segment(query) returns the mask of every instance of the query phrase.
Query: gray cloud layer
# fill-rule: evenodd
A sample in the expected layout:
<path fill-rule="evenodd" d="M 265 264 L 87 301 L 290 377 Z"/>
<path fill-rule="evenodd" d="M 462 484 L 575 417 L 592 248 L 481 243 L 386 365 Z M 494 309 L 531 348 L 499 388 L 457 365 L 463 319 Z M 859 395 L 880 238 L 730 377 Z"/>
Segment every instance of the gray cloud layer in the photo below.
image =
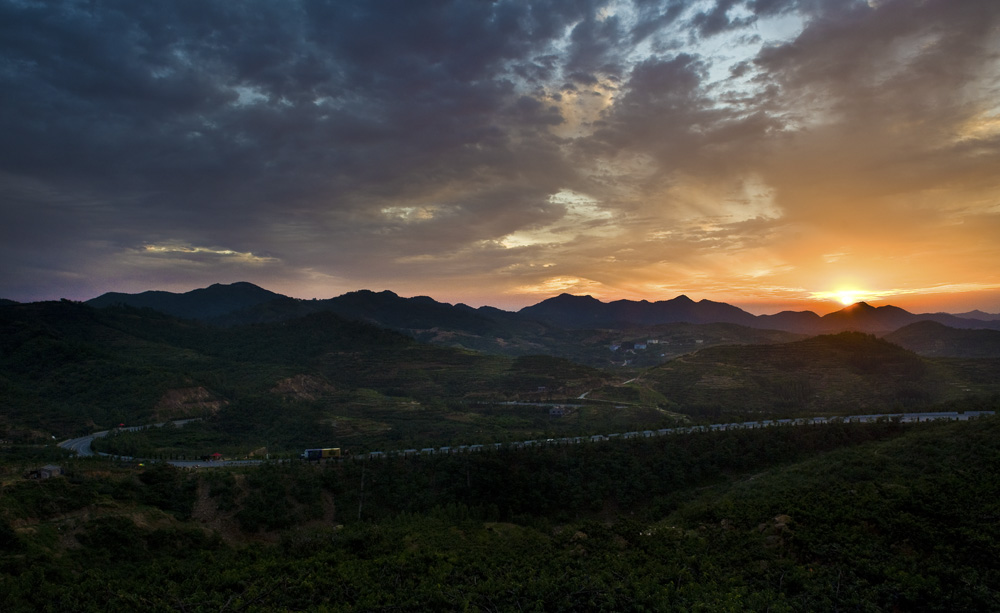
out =
<path fill-rule="evenodd" d="M 998 237 L 1000 5 L 991 0 L 846 2 L 842 0 L 591 1 L 179 1 L 170 2 L 1 0 L 0 7 L 0 258 L 0 294 L 23 300 L 63 295 L 85 298 L 110 289 L 189 288 L 216 281 L 251 280 L 293 295 L 329 296 L 365 285 L 484 302 L 492 295 L 583 289 L 638 294 L 687 284 L 718 294 L 724 287 L 764 295 L 803 293 L 810 261 L 834 252 L 871 261 L 889 257 L 870 245 L 889 222 L 897 234 L 884 249 L 945 249 Z M 947 271 L 903 281 L 879 278 L 883 287 L 1000 282 L 974 266 L 996 254 L 986 240 Z M 974 218 L 977 229 L 955 229 Z M 930 239 L 930 228 L 951 227 Z"/>

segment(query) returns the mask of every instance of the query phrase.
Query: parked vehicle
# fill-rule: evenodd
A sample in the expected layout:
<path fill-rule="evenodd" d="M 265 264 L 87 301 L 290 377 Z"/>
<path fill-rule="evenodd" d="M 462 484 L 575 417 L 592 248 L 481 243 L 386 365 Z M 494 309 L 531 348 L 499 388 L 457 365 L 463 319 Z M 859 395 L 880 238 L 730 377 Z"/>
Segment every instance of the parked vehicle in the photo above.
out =
<path fill-rule="evenodd" d="M 317 461 L 325 459 L 339 459 L 341 456 L 341 448 L 319 448 L 317 449 L 306 449 L 301 456 L 303 459 L 312 461 L 313 460 Z"/>

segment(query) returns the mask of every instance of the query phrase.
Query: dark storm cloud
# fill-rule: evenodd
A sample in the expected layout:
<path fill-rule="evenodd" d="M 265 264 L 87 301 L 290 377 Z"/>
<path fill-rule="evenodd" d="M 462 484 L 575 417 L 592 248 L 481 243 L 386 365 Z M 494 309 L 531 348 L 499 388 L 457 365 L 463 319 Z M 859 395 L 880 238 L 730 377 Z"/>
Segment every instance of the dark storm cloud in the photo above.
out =
<path fill-rule="evenodd" d="M 666 60 L 656 59 L 645 60 L 634 67 L 629 77 L 627 90 L 609 119 L 621 129 L 617 137 L 628 139 L 627 146 L 668 144 L 671 137 L 676 137 L 690 130 L 707 103 L 700 88 L 703 76 L 702 69 L 696 57 L 683 54 Z M 651 128 L 658 131 L 661 138 L 649 138 L 648 132 Z M 658 121 L 651 121 L 655 117 L 660 117 Z"/>
<path fill-rule="evenodd" d="M 640 43 L 664 28 L 675 23 L 685 9 L 688 3 L 683 0 L 668 0 L 664 2 L 655 0 L 636 2 L 639 19 L 632 29 L 631 34 L 633 44 Z"/>
<path fill-rule="evenodd" d="M 562 120 L 555 109 L 515 91 L 506 70 L 527 64 L 569 25 L 593 10 L 586 3 L 384 2 L 229 3 L 200 1 L 168 3 L 4 3 L 0 6 L 3 106 L 0 165 L 14 175 L 37 178 L 66 191 L 132 192 L 135 197 L 97 216 L 79 220 L 93 235 L 145 211 L 160 233 L 193 239 L 212 228 L 219 243 L 242 234 L 248 244 L 256 230 L 262 240 L 284 208 L 309 212 L 319 226 L 372 200 L 436 193 L 444 183 L 480 178 L 498 180 L 538 174 L 541 167 L 558 182 L 560 161 L 545 141 L 544 129 Z"/>
<path fill-rule="evenodd" d="M 734 7 L 743 4 L 738 0 L 716 0 L 715 4 L 710 10 L 700 13 L 692 20 L 692 24 L 702 36 L 712 36 L 728 30 L 744 27 L 754 22 L 754 17 L 736 18 L 729 15 Z"/>
<path fill-rule="evenodd" d="M 568 71 L 581 75 L 577 80 L 594 82 L 593 73 L 603 73 L 619 75 L 623 68 L 619 62 L 621 43 L 627 34 L 621 19 L 617 17 L 598 19 L 593 15 L 575 25 L 570 36 L 570 46 L 567 53 L 565 64 Z"/>
<path fill-rule="evenodd" d="M 981 116 L 997 114 L 989 90 L 998 93 L 996 36 L 1000 15 L 997 5 L 984 2 L 880 2 L 875 12 L 865 5 L 844 6 L 812 24 L 793 42 L 764 50 L 755 61 L 766 79 L 776 86 L 769 111 L 784 114 L 795 122 L 819 120 L 836 128 L 836 134 L 818 126 L 801 136 L 799 143 L 810 155 L 797 151 L 803 181 L 826 183 L 823 176 L 836 177 L 831 168 L 848 168 L 858 190 L 909 190 L 948 183 L 948 176 L 984 177 L 1000 152 L 994 136 L 964 134 Z"/>
<path fill-rule="evenodd" d="M 701 243 L 747 249 L 746 235 L 773 237 L 788 219 L 821 219 L 832 200 L 870 195 L 877 186 L 905 193 L 907 181 L 933 188 L 959 180 L 986 185 L 997 158 L 997 133 L 986 128 L 991 111 L 981 90 L 996 58 L 996 2 L 791 0 L 480 1 L 476 0 L 288 1 L 177 0 L 173 2 L 0 0 L 0 257 L 11 263 L 0 275 L 0 295 L 33 298 L 61 286 L 64 294 L 84 298 L 108 289 L 109 280 L 153 287 L 161 280 L 195 285 L 228 280 L 315 279 L 353 290 L 371 277 L 389 283 L 425 276 L 464 285 L 475 272 L 586 277 L 582 266 L 600 263 L 603 278 L 626 277 L 660 257 L 697 262 Z M 677 243 L 620 251 L 650 234 L 664 237 L 671 222 L 684 226 Z"/>

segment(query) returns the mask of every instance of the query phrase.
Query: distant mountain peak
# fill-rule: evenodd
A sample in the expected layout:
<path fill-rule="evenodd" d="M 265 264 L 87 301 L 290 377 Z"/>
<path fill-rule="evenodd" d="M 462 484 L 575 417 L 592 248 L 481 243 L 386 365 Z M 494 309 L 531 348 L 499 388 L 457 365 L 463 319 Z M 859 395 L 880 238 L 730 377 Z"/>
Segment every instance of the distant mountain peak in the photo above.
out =
<path fill-rule="evenodd" d="M 345 293 L 343 296 L 380 296 L 392 298 L 393 297 L 399 297 L 394 292 L 387 290 L 376 291 L 368 289 L 361 289 Z"/>
<path fill-rule="evenodd" d="M 215 283 L 211 285 L 205 289 L 218 288 L 237 288 L 256 289 L 265 291 L 269 291 L 250 282 L 244 281 L 237 281 L 229 284 L 219 283 Z"/>
<path fill-rule="evenodd" d="M 570 294 L 562 294 L 518 311 L 532 318 L 574 328 L 601 327 L 624 327 L 632 325 L 655 325 L 663 323 L 731 323 L 751 325 L 754 320 L 754 316 L 734 306 L 710 301 L 695 302 L 684 294 L 672 299 L 654 302 L 622 299 L 606 303 L 590 296 L 574 296 Z"/>
<path fill-rule="evenodd" d="M 221 316 L 234 311 L 285 297 L 248 282 L 236 282 L 231 284 L 216 283 L 206 287 L 183 293 L 177 293 L 162 291 L 148 291 L 136 294 L 110 292 L 87 301 L 89 305 L 99 308 L 118 305 L 140 308 L 148 308 L 179 317 L 203 320 Z"/>
<path fill-rule="evenodd" d="M 995 314 L 982 311 L 977 309 L 972 311 L 957 314 L 954 316 L 970 319 L 986 321 L 991 321 L 1000 320 L 1000 313 Z"/>
<path fill-rule="evenodd" d="M 248 293 L 250 292 L 278 296 L 277 294 L 252 283 L 244 281 L 238 281 L 230 284 L 215 283 L 206 288 L 193 290 L 181 295 L 185 295 L 194 293 L 212 291 L 213 293 L 220 292 L 237 292 Z"/>

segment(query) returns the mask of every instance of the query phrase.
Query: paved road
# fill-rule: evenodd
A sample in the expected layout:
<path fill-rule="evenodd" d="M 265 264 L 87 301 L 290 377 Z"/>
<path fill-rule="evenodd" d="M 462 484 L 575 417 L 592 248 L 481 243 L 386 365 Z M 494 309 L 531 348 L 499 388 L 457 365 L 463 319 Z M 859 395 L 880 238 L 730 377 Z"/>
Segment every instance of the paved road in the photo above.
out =
<path fill-rule="evenodd" d="M 687 434 L 696 432 L 829 423 L 839 421 L 850 423 L 868 423 L 883 419 L 898 419 L 904 423 L 912 423 L 936 420 L 953 420 L 964 421 L 994 414 L 994 411 L 969 411 L 964 413 L 954 412 L 899 413 L 769 420 L 638 431 L 601 435 L 569 437 L 554 439 L 522 441 L 502 444 L 449 446 L 437 448 L 429 447 L 419 450 L 413 449 L 390 452 L 403 455 L 453 453 L 505 446 L 519 448 L 549 444 L 577 444 L 585 441 L 600 442 L 620 438 L 644 438 L 674 434 Z M 220 461 L 168 460 L 167 463 L 180 467 L 197 468 L 260 464 L 264 460 L 224 460 Z M 106 436 L 109 431 L 101 431 L 88 436 L 67 440 L 57 446 L 76 452 L 80 456 L 95 456 L 91 446 L 93 439 Z M 361 456 L 373 458 L 386 456 L 388 452 L 374 451 Z M 135 426 L 122 429 L 133 431 L 152 426 Z M 178 426 L 193 420 L 181 420 L 172 422 Z M 140 459 L 125 457 L 121 459 L 144 461 Z M 505 404 L 535 404 L 535 403 L 510 403 Z M 161 423 L 153 426 L 165 425 Z"/>
<path fill-rule="evenodd" d="M 110 431 L 105 430 L 82 437 L 71 439 L 58 443 L 59 447 L 75 452 L 78 456 L 85 457 L 99 455 L 92 450 L 92 443 L 94 439 L 107 436 Z M 137 426 L 123 427 L 117 429 L 120 431 L 137 431 L 152 427 L 163 427 L 167 422 L 162 422 L 156 424 Z M 193 419 L 177 420 L 169 422 L 176 426 L 182 426 L 190 422 L 199 420 L 201 418 L 191 418 Z M 107 454 L 98 454 L 101 455 L 109 455 Z"/>
<path fill-rule="evenodd" d="M 264 462 L 263 460 L 233 460 L 207 461 L 177 460 L 165 460 L 165 462 L 175 466 L 187 468 L 206 468 L 228 466 L 242 466 L 260 464 Z"/>
<path fill-rule="evenodd" d="M 59 447 L 75 452 L 79 456 L 86 457 L 96 455 L 92 449 L 92 443 L 95 438 L 100 438 L 107 435 L 109 431 L 100 431 L 84 437 L 69 439 L 58 444 Z"/>

